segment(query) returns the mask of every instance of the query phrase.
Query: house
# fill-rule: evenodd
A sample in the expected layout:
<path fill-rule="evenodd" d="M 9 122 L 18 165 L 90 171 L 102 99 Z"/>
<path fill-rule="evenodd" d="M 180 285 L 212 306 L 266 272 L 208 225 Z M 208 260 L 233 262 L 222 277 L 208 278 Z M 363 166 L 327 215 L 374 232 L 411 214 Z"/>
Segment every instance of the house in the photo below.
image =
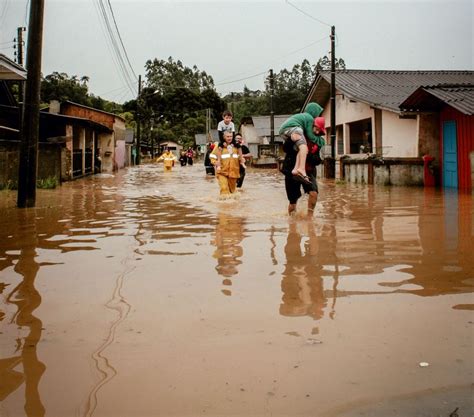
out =
<path fill-rule="evenodd" d="M 20 141 L 20 111 L 18 103 L 12 91 L 11 84 L 18 81 L 22 82 L 26 80 L 27 75 L 26 70 L 4 55 L 0 53 L 0 188 L 13 187 L 17 184 L 19 169 Z M 61 178 L 61 146 L 56 143 L 48 142 L 46 139 L 47 131 L 45 127 L 44 119 L 40 117 L 40 127 L 38 145 L 38 180 L 54 178 L 59 182 Z"/>
<path fill-rule="evenodd" d="M 91 161 L 96 161 L 96 156 L 101 158 L 101 172 L 112 172 L 124 167 L 126 159 L 125 132 L 125 120 L 121 117 L 115 114 L 92 108 L 73 102 L 67 101 L 60 103 L 54 100 L 50 105 L 48 112 L 86 119 L 96 124 L 107 128 L 107 131 L 97 132 L 86 129 L 73 131 L 66 144 L 67 148 L 73 152 L 73 172 L 81 170 L 83 176 L 87 173 L 85 167 Z"/>
<path fill-rule="evenodd" d="M 405 113 L 400 107 L 404 100 L 422 86 L 433 86 L 445 84 L 454 84 L 463 86 L 473 84 L 474 71 L 390 71 L 368 70 L 337 70 L 336 75 L 336 112 L 335 143 L 331 144 L 330 84 L 331 78 L 330 71 L 324 70 L 318 72 L 305 101 L 303 108 L 311 101 L 317 102 L 325 108 L 322 114 L 326 119 L 327 141 L 334 151 L 335 163 L 335 176 L 355 182 L 400 185 L 424 185 L 424 176 L 423 155 L 434 155 L 433 167 L 437 173 L 440 167 L 439 150 L 439 114 Z M 330 164 L 324 163 L 325 169 Z"/>
<path fill-rule="evenodd" d="M 413 114 L 421 119 L 434 115 L 438 117 L 439 133 L 433 132 L 430 139 L 434 139 L 435 144 L 432 155 L 440 160 L 440 166 L 441 182 L 444 187 L 472 190 L 474 181 L 474 80 L 471 85 L 459 85 L 452 84 L 420 87 L 401 103 L 400 108 L 404 114 Z"/>
<path fill-rule="evenodd" d="M 277 159 L 282 153 L 282 148 L 283 140 L 278 133 L 280 128 L 283 123 L 290 115 L 274 115 L 274 145 L 271 144 L 271 116 L 251 116 L 242 118 L 239 131 L 242 135 L 248 146 L 254 160 L 254 165 L 262 165 L 275 164 Z"/>
<path fill-rule="evenodd" d="M 164 141 L 159 143 L 159 151 L 158 156 L 160 155 L 167 149 L 171 150 L 171 152 L 175 155 L 177 159 L 179 159 L 181 151 L 183 150 L 183 147 L 177 143 L 172 141 Z"/>

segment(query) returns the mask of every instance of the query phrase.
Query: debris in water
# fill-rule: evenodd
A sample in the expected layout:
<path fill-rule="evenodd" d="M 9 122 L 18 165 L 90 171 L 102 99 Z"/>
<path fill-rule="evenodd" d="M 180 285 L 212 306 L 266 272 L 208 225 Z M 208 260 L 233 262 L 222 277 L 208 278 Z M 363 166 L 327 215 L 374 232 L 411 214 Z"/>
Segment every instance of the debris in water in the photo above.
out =
<path fill-rule="evenodd" d="M 420 362 L 419 365 L 421 367 L 428 367 L 429 365 L 429 363 L 427 362 Z"/>
<path fill-rule="evenodd" d="M 320 340 L 312 338 L 308 338 L 306 341 L 307 344 L 312 345 L 318 344 L 322 344 L 323 342 Z"/>

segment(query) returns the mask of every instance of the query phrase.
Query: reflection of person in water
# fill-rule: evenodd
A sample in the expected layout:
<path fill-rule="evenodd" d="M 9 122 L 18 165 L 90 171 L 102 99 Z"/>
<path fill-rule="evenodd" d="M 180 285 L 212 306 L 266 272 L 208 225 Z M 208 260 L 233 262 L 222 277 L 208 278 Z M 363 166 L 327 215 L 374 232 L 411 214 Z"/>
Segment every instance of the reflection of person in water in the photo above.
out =
<path fill-rule="evenodd" d="M 298 224 L 294 222 L 290 223 L 287 241 L 285 246 L 286 264 L 283 273 L 281 286 L 283 294 L 280 309 L 280 314 L 287 316 L 310 316 L 317 320 L 322 318 L 324 309 L 326 307 L 327 301 L 323 291 L 323 284 L 321 276 L 323 268 L 319 256 L 319 247 L 318 238 L 315 231 L 315 226 L 312 220 L 301 224 Z M 308 239 L 304 244 L 304 254 L 301 250 L 301 245 L 303 234 L 298 232 L 298 226 L 304 226 L 308 227 Z"/>
<path fill-rule="evenodd" d="M 220 212 L 218 219 L 218 223 L 216 227 L 215 238 L 212 243 L 217 247 L 212 257 L 217 258 L 217 264 L 215 268 L 219 275 L 224 276 L 223 285 L 227 286 L 231 286 L 232 282 L 230 278 L 238 273 L 237 266 L 243 262 L 239 259 L 243 256 L 243 250 L 240 244 L 244 237 L 243 224 L 242 218 L 231 216 Z M 231 295 L 231 292 L 228 288 L 221 291 L 226 295 Z"/>

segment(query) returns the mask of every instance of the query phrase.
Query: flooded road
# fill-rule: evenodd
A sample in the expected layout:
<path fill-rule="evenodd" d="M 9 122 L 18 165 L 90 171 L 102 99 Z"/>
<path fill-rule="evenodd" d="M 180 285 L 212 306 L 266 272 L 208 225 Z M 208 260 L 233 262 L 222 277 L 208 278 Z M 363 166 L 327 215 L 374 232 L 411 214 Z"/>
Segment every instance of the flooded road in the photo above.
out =
<path fill-rule="evenodd" d="M 285 416 L 329 417 L 352 416 L 448 416 L 457 408 L 460 417 L 473 415 L 474 228 L 472 195 L 423 188 L 376 187 L 321 181 L 315 219 L 305 220 L 305 200 L 299 203 L 297 217 L 288 220 L 282 175 L 272 170 L 248 170 L 243 191 L 233 200 L 219 201 L 217 183 L 206 177 L 201 163 L 165 173 L 161 165 L 147 165 L 65 184 L 56 190 L 38 190 L 36 209 L 15 209 L 16 192 L 0 191 L 0 416 L 106 417 Z"/>

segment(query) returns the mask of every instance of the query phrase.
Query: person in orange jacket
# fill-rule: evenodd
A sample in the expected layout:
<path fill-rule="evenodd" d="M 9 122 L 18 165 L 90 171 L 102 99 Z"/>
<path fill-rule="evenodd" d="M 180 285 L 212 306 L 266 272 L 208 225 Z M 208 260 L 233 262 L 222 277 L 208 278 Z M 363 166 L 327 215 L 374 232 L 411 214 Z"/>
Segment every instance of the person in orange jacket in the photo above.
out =
<path fill-rule="evenodd" d="M 216 178 L 218 182 L 220 190 L 220 195 L 229 195 L 235 192 L 237 181 L 240 176 L 240 157 L 238 148 L 232 144 L 233 140 L 233 133 L 227 130 L 223 135 L 222 147 L 220 150 L 216 145 L 211 154 L 216 155 L 219 150 L 221 153 L 220 167 L 218 164 L 218 158 L 211 158 L 211 163 L 216 166 Z"/>

